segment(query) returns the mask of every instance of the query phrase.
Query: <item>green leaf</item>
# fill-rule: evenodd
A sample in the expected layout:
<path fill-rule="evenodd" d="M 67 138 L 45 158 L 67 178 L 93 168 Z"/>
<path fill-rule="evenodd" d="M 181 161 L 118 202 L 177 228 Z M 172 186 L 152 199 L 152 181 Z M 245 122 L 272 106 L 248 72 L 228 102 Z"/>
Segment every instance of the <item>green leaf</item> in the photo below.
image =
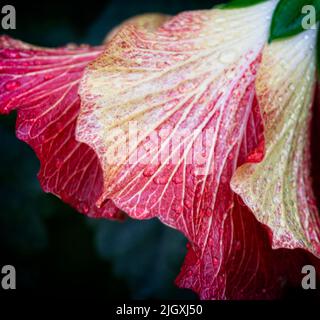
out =
<path fill-rule="evenodd" d="M 261 3 L 266 1 L 268 0 L 231 0 L 231 1 L 225 4 L 220 5 L 220 7 L 218 8 L 225 9 L 234 9 L 239 8 L 246 7 Z"/>
<path fill-rule="evenodd" d="M 316 21 L 318 21 L 320 17 L 320 0 L 280 0 L 274 12 L 271 25 L 270 32 L 269 42 L 270 42 L 276 39 L 280 39 L 292 36 L 300 33 L 306 30 L 302 27 L 302 22 L 308 13 L 302 13 L 302 8 L 307 5 L 311 5 L 315 7 L 316 11 Z"/>

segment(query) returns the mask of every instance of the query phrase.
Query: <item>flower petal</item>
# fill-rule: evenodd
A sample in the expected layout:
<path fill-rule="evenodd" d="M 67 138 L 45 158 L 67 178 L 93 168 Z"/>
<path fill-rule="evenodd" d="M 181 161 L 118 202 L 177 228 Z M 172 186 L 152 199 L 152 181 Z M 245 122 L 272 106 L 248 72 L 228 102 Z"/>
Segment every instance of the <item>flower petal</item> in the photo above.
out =
<path fill-rule="evenodd" d="M 147 14 L 138 15 L 130 18 L 126 20 L 121 24 L 120 25 L 113 28 L 107 35 L 104 41 L 104 43 L 108 43 L 120 30 L 122 28 L 127 26 L 128 25 L 133 24 L 141 28 L 152 30 L 157 28 L 167 20 L 168 20 L 170 16 L 162 14 L 156 13 L 145 13 Z"/>
<path fill-rule="evenodd" d="M 256 72 L 264 42 L 267 37 L 267 23 L 256 23 L 272 12 L 273 3 L 263 4 L 264 13 L 259 6 L 244 10 L 231 11 L 217 10 L 183 13 L 165 23 L 158 31 L 142 29 L 132 24 L 120 30 L 107 45 L 104 54 L 87 67 L 80 90 L 82 105 L 77 127 L 77 139 L 90 145 L 98 153 L 104 172 L 104 192 L 100 199 L 100 205 L 106 198 L 114 198 L 122 209 L 139 218 L 159 214 L 167 224 L 176 225 L 176 217 L 167 216 L 169 207 L 184 206 L 194 224 L 201 210 L 210 209 L 215 201 L 211 197 L 202 201 L 195 200 L 195 194 L 210 186 L 213 195 L 217 194 L 221 179 L 228 190 L 228 178 L 235 168 L 239 149 L 254 100 L 254 84 Z M 203 137 L 206 130 L 213 138 L 203 142 L 209 153 L 202 163 L 194 155 L 188 156 L 192 151 L 199 158 L 197 153 L 207 151 L 204 147 L 196 144 L 196 137 L 189 134 L 194 132 Z M 192 239 L 196 231 L 192 225 L 181 220 L 181 226 Z M 137 141 L 127 141 L 131 128 L 139 135 Z M 154 134 L 161 139 L 162 146 L 159 150 L 150 135 Z M 181 139 L 172 150 L 173 136 L 182 133 Z M 154 199 L 133 196 L 143 194 L 154 194 Z M 187 199 L 192 203 L 189 209 L 183 205 Z M 192 207 L 195 201 L 199 206 L 202 202 L 206 207 Z M 166 145 L 171 145 L 168 153 L 163 152 Z M 177 186 L 177 193 L 173 193 L 173 186 Z M 249 15 L 251 19 L 248 23 L 244 23 Z M 183 216 L 181 211 L 176 216 Z M 214 181 L 213 176 L 220 178 Z"/>
<path fill-rule="evenodd" d="M 67 47 L 55 49 L 48 49 L 36 47 L 5 36 L 0 38 L 0 113 L 5 114 L 13 110 L 18 111 L 16 136 L 30 145 L 35 151 L 41 163 L 41 168 L 39 174 L 39 180 L 44 191 L 53 193 L 83 213 L 93 216 L 119 217 L 119 211 L 111 201 L 100 208 L 96 207 L 95 203 L 102 190 L 102 174 L 100 165 L 95 153 L 85 144 L 75 141 L 74 131 L 80 106 L 80 100 L 77 93 L 80 79 L 87 64 L 98 56 L 102 52 L 102 47 Z"/>
<path fill-rule="evenodd" d="M 254 213 L 257 219 L 269 227 L 272 232 L 272 242 L 273 248 L 304 248 L 320 258 L 320 218 L 313 195 L 310 174 L 310 131 L 311 109 L 313 100 L 315 83 L 315 48 L 316 30 L 310 30 L 293 38 L 279 42 L 274 42 L 265 49 L 256 84 L 258 99 L 263 115 L 265 130 L 266 149 L 264 158 L 260 163 L 246 164 L 237 170 L 232 180 L 232 189 L 240 195 L 246 204 Z"/>
<path fill-rule="evenodd" d="M 183 270 L 178 280 L 179 285 L 193 288 L 204 298 L 219 298 L 274 297 L 281 291 L 283 278 L 290 274 L 290 268 L 274 266 L 273 252 L 265 243 L 267 236 L 260 235 L 261 227 L 248 210 L 241 208 L 228 184 L 237 166 L 242 164 L 249 157 L 250 161 L 262 161 L 263 147 L 262 126 L 259 107 L 255 98 L 255 79 L 268 29 L 268 18 L 276 2 L 267 3 L 245 9 L 227 11 L 215 10 L 183 13 L 173 18 L 156 30 L 130 25 L 115 34 L 103 54 L 87 68 L 80 87 L 82 104 L 77 126 L 77 139 L 90 145 L 98 154 L 104 173 L 104 191 L 98 203 L 103 204 L 108 198 L 132 217 L 142 219 L 157 217 L 166 224 L 183 232 L 192 244 Z M 238 272 L 234 275 L 229 271 L 235 269 L 240 264 Z"/>
<path fill-rule="evenodd" d="M 278 299 L 282 297 L 285 289 L 289 287 L 298 288 L 301 284 L 301 270 L 304 265 L 314 265 L 319 269 L 320 264 L 305 252 L 298 250 L 291 250 L 285 249 L 273 250 L 270 245 L 269 235 L 266 229 L 256 220 L 251 212 L 237 197 L 234 202 L 234 206 L 223 222 L 222 231 L 218 231 L 219 226 L 216 226 L 216 235 L 219 235 L 219 241 L 210 241 L 201 259 L 194 248 L 189 249 L 184 264 L 176 282 L 180 287 L 192 289 L 199 294 L 201 299 L 236 300 L 243 300 Z"/>
<path fill-rule="evenodd" d="M 316 94 L 314 102 L 313 111 L 312 127 L 311 144 L 311 160 L 312 158 L 311 165 L 312 165 L 311 170 L 311 175 L 313 179 L 313 187 L 318 206 L 319 206 L 320 202 L 320 155 L 319 151 L 320 143 L 320 129 L 319 131 L 320 125 L 320 85 L 318 80 L 316 87 Z"/>

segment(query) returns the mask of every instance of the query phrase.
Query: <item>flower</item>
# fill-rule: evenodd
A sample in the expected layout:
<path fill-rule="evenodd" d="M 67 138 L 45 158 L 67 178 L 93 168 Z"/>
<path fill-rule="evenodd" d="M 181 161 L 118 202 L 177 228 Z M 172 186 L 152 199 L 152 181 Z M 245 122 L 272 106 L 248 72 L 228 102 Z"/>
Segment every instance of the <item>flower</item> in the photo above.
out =
<path fill-rule="evenodd" d="M 225 10 L 218 9 L 188 12 L 173 17 L 149 15 L 130 20 L 108 35 L 105 47 L 46 49 L 34 47 L 2 37 L 0 71 L 0 110 L 5 113 L 17 107 L 19 113 L 17 135 L 32 146 L 41 160 L 40 180 L 45 191 L 52 192 L 84 213 L 97 217 L 121 218 L 118 208 L 135 219 L 159 218 L 163 223 L 182 232 L 189 241 L 187 256 L 176 282 L 179 286 L 194 289 L 202 299 L 272 299 L 280 296 L 286 283 L 297 285 L 302 266 L 319 253 L 319 223 L 309 179 L 308 128 L 314 83 L 314 34 L 313 30 L 286 41 L 267 45 L 269 20 L 277 1 L 270 1 L 243 9 Z M 298 80 L 305 71 L 307 75 L 302 84 Z M 266 193 L 267 202 L 261 202 Z"/>

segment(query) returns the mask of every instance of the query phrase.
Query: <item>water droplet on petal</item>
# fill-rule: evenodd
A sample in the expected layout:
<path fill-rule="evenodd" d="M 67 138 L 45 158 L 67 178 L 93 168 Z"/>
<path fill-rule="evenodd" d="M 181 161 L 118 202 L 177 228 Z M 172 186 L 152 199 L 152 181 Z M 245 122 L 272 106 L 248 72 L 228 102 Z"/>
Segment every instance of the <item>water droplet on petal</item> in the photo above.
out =
<path fill-rule="evenodd" d="M 53 78 L 53 75 L 51 74 L 45 74 L 44 78 L 45 80 L 49 80 Z"/>
<path fill-rule="evenodd" d="M 83 203 L 82 205 L 82 209 L 83 213 L 87 214 L 89 211 L 89 207 L 87 203 Z"/>
<path fill-rule="evenodd" d="M 70 50 L 72 50 L 77 48 L 77 45 L 74 43 L 71 43 L 67 44 L 66 48 Z"/>
<path fill-rule="evenodd" d="M 24 58 L 29 58 L 29 57 L 34 55 L 34 53 L 30 51 L 21 51 L 20 54 L 21 57 Z"/>
<path fill-rule="evenodd" d="M 181 184 L 183 181 L 183 177 L 180 175 L 178 174 L 173 177 L 173 182 L 176 184 Z"/>
<path fill-rule="evenodd" d="M 18 58 L 20 57 L 20 53 L 18 52 L 13 51 L 9 51 L 5 53 L 7 58 Z"/>
<path fill-rule="evenodd" d="M 181 214 L 183 211 L 183 207 L 180 205 L 175 205 L 173 208 L 173 209 L 177 214 Z"/>
<path fill-rule="evenodd" d="M 207 208 L 205 211 L 205 215 L 208 217 L 210 217 L 212 214 L 212 209 L 211 208 Z"/>
<path fill-rule="evenodd" d="M 157 170 L 157 167 L 155 166 L 148 166 L 144 169 L 143 174 L 146 177 L 150 177 L 154 175 Z"/>
<path fill-rule="evenodd" d="M 224 176 L 221 177 L 221 182 L 224 184 L 228 182 L 228 179 Z"/>
<path fill-rule="evenodd" d="M 156 65 L 157 68 L 162 69 L 163 69 L 169 66 L 170 65 L 169 62 L 163 61 L 162 62 L 158 62 Z"/>
<path fill-rule="evenodd" d="M 229 64 L 233 62 L 236 58 L 236 53 L 232 51 L 228 52 L 225 52 L 221 53 L 219 58 L 220 62 L 224 63 L 225 64 Z"/>
<path fill-rule="evenodd" d="M 192 202 L 188 200 L 185 201 L 185 206 L 189 209 L 193 208 L 192 207 Z"/>
<path fill-rule="evenodd" d="M 162 185 L 167 183 L 167 178 L 159 176 L 155 177 L 153 180 L 156 184 L 161 185 Z"/>
<path fill-rule="evenodd" d="M 60 169 L 62 165 L 62 163 L 63 163 L 61 159 L 57 158 L 59 159 L 56 159 L 55 163 L 55 167 L 58 169 Z"/>
<path fill-rule="evenodd" d="M 45 136 L 44 135 L 40 135 L 39 137 L 38 135 L 38 139 L 40 143 L 43 143 L 45 139 Z"/>
<path fill-rule="evenodd" d="M 217 23 L 221 23 L 225 21 L 225 18 L 221 17 L 218 18 L 214 21 Z"/>
<path fill-rule="evenodd" d="M 9 91 L 11 91 L 15 90 L 20 87 L 20 82 L 16 81 L 10 81 L 5 84 L 5 89 Z"/>
<path fill-rule="evenodd" d="M 234 71 L 231 71 L 226 74 L 227 79 L 231 80 L 235 78 L 236 74 Z"/>
<path fill-rule="evenodd" d="M 165 111 L 168 111 L 172 109 L 177 105 L 178 101 L 178 99 L 165 103 L 163 107 Z"/>

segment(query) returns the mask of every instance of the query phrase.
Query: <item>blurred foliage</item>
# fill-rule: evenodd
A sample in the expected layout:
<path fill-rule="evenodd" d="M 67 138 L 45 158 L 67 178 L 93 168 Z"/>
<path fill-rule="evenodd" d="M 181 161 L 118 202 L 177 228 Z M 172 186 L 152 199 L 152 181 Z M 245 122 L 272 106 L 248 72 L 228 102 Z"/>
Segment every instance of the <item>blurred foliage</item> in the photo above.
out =
<path fill-rule="evenodd" d="M 160 222 L 154 219 L 145 222 L 129 219 L 123 223 L 104 221 L 100 221 L 96 225 L 95 242 L 99 255 L 108 261 L 112 262 L 114 271 L 116 275 L 126 280 L 131 290 L 131 296 L 138 299 L 147 298 L 166 298 L 171 299 L 192 298 L 193 294 L 189 291 L 175 288 L 173 284 L 174 280 L 183 261 L 183 258 L 186 252 L 186 241 L 183 236 L 173 229 L 163 226 Z"/>

